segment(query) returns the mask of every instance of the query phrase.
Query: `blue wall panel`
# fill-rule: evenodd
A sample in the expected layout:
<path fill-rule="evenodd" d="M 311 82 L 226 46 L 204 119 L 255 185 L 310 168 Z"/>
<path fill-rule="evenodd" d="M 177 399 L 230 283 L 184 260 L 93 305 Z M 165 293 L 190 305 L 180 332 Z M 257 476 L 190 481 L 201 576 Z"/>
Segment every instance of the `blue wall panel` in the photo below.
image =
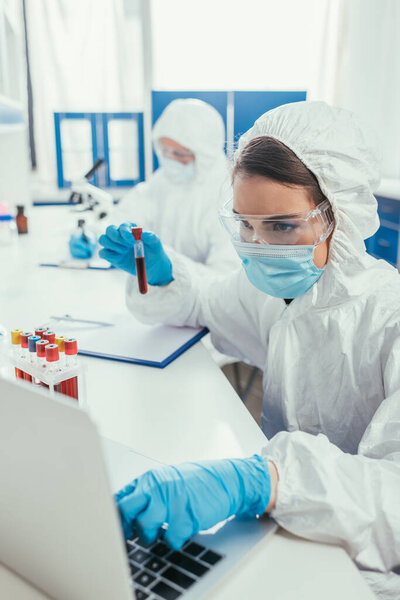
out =
<path fill-rule="evenodd" d="M 241 135 L 248 130 L 261 115 L 267 111 L 284 104 L 306 100 L 306 91 L 234 91 L 234 141 L 236 142 Z"/>
<path fill-rule="evenodd" d="M 365 241 L 367 252 L 376 258 L 385 260 L 400 270 L 400 250 L 399 246 L 400 242 L 400 201 L 399 199 L 376 195 L 378 203 L 378 212 L 380 220 L 380 226 L 377 232 L 371 237 Z"/>

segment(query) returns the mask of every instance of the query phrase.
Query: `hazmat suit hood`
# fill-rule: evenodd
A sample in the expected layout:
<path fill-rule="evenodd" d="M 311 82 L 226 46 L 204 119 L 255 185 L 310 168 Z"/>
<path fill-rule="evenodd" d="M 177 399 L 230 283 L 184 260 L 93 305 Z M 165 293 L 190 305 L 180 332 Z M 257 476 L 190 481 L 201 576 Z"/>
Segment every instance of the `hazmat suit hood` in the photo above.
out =
<path fill-rule="evenodd" d="M 193 152 L 195 156 L 196 179 L 205 179 L 209 170 L 217 170 L 222 167 L 226 168 L 226 158 L 224 153 L 225 133 L 224 123 L 219 112 L 210 105 L 200 100 L 194 99 L 178 99 L 171 102 L 165 109 L 155 124 L 153 130 L 152 138 L 154 145 L 162 136 L 172 139 Z"/>
<path fill-rule="evenodd" d="M 364 125 L 360 125 L 355 115 L 347 110 L 332 107 L 323 102 L 311 102 L 305 101 L 281 106 L 262 115 L 240 139 L 235 160 L 249 141 L 257 137 L 267 136 L 277 139 L 291 149 L 316 177 L 322 191 L 331 203 L 335 219 L 335 228 L 330 242 L 329 257 L 324 275 L 301 299 L 306 298 L 314 303 L 321 302 L 325 303 L 357 293 L 357 277 L 364 271 L 369 258 L 366 254 L 364 241 L 375 233 L 380 225 L 374 193 L 379 183 L 379 163 L 374 135 Z"/>

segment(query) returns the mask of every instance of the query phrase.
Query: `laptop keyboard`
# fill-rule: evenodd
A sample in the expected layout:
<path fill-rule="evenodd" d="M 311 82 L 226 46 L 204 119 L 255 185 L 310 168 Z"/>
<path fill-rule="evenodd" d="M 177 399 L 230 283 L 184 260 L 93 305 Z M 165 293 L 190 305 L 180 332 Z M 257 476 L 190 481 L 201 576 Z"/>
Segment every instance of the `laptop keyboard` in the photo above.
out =
<path fill-rule="evenodd" d="M 135 534 L 126 542 L 129 563 L 136 596 L 136 600 L 174 600 L 178 598 L 219 562 L 224 556 L 195 542 L 189 541 L 178 551 L 174 551 L 161 541 L 157 541 L 147 547 Z"/>

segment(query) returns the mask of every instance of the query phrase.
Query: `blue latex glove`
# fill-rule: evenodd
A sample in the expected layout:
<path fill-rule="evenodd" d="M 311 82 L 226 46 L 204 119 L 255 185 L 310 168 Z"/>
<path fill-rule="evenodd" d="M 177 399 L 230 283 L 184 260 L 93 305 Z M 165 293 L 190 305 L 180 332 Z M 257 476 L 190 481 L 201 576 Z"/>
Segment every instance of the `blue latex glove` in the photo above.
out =
<path fill-rule="evenodd" d="M 109 262 L 114 266 L 124 270 L 133 275 L 136 275 L 134 248 L 135 241 L 131 232 L 132 228 L 136 226 L 134 223 L 124 223 L 117 228 L 113 224 L 106 228 L 106 233 L 100 237 L 99 242 L 104 248 L 100 250 L 99 256 Z M 144 248 L 147 280 L 150 285 L 160 286 L 168 284 L 173 280 L 172 271 L 172 264 L 164 249 L 158 236 L 150 232 L 144 231 L 141 237 Z"/>
<path fill-rule="evenodd" d="M 264 513 L 269 503 L 271 492 L 271 482 L 267 462 L 257 454 L 247 459 L 221 460 L 193 463 L 184 463 L 178 466 L 167 466 L 149 471 L 138 478 L 117 493 L 116 498 L 120 513 L 124 534 L 127 539 L 132 536 L 133 527 L 145 543 L 153 543 L 161 533 L 160 527 L 165 523 L 169 524 L 165 534 L 165 541 L 174 549 L 180 548 L 185 542 L 199 531 L 207 529 L 232 515 L 241 515 L 254 516 Z"/>
<path fill-rule="evenodd" d="M 72 257 L 82 259 L 88 259 L 92 257 L 97 245 L 97 238 L 95 234 L 91 232 L 87 231 L 83 232 L 79 231 L 75 231 L 71 236 L 69 242 L 69 247 Z"/>

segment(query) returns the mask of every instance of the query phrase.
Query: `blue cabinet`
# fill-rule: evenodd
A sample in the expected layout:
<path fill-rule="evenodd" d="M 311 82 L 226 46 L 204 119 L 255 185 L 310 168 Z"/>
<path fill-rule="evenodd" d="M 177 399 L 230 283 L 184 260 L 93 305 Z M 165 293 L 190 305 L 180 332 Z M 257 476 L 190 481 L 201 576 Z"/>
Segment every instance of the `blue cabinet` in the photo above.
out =
<path fill-rule="evenodd" d="M 396 226 L 400 226 L 400 201 L 393 198 L 389 198 L 385 197 L 377 196 L 378 204 L 378 210 L 379 216 L 381 221 L 386 221 Z"/>
<path fill-rule="evenodd" d="M 379 196 L 377 196 L 378 205 L 378 209 L 381 225 L 375 235 L 365 241 L 367 252 L 376 258 L 383 259 L 399 269 L 400 265 L 399 261 L 400 253 L 399 249 L 400 231 L 400 200 Z"/>

